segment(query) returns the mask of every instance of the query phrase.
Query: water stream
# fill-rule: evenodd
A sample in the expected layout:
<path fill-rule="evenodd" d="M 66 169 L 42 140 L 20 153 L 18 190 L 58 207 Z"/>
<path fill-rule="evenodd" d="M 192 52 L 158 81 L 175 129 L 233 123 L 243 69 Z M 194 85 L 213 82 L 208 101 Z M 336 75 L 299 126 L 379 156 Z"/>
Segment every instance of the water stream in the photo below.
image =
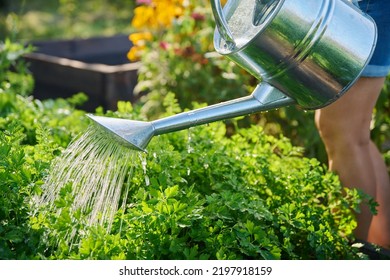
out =
<path fill-rule="evenodd" d="M 91 125 L 81 136 L 72 142 L 58 159 L 54 163 L 51 168 L 50 173 L 42 187 L 42 195 L 33 199 L 37 209 L 45 209 L 45 211 L 60 211 L 60 209 L 56 209 L 55 202 L 59 197 L 61 189 L 69 182 L 72 186 L 72 193 L 74 200 L 71 208 L 71 212 L 81 211 L 81 214 L 86 218 L 88 226 L 101 225 L 110 231 L 114 217 L 120 206 L 121 193 L 124 193 L 123 203 L 126 202 L 127 190 L 122 189 L 124 185 L 130 185 L 124 181 L 130 179 L 132 170 L 131 165 L 136 159 L 137 152 L 121 145 L 116 141 L 112 141 L 112 138 L 97 125 Z M 69 235 L 70 242 L 74 237 L 76 233 L 74 229 Z M 146 174 L 146 164 L 144 170 Z"/>
<path fill-rule="evenodd" d="M 46 214 L 50 213 L 60 217 L 62 207 L 57 205 L 57 201 L 61 198 L 61 193 L 64 187 L 71 185 L 71 194 L 73 198 L 70 208 L 71 219 L 76 215 L 81 216 L 83 221 L 86 221 L 86 228 L 100 225 L 110 232 L 115 215 L 120 208 L 125 212 L 127 197 L 133 174 L 133 168 L 142 167 L 146 187 L 150 186 L 150 181 L 147 170 L 147 155 L 124 146 L 98 125 L 93 123 L 88 127 L 86 131 L 74 140 L 69 145 L 57 159 L 53 161 L 50 171 L 42 187 L 42 194 L 33 198 L 35 212 L 34 216 L 38 213 Z M 72 245 L 77 239 L 77 227 L 72 227 L 67 234 L 65 242 Z M 194 150 L 192 144 L 192 132 L 189 128 L 188 135 L 187 152 L 191 154 Z M 153 158 L 157 160 L 157 154 L 153 152 Z M 192 172 L 188 167 L 188 176 Z M 79 223 L 73 218 L 72 222 Z"/>

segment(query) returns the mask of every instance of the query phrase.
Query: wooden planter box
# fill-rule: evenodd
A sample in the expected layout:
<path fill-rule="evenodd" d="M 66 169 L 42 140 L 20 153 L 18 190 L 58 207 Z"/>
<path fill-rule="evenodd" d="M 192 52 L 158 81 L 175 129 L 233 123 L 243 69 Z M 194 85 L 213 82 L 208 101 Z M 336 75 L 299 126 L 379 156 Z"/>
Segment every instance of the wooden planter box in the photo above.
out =
<path fill-rule="evenodd" d="M 136 98 L 133 94 L 133 90 L 137 82 L 137 71 L 139 67 L 139 63 L 130 63 L 127 59 L 126 55 L 132 45 L 127 35 L 117 35 L 119 36 L 73 40 L 68 40 L 37 42 L 32 43 L 37 50 L 25 56 L 35 80 L 34 96 L 39 99 L 55 98 L 60 97 L 69 97 L 76 93 L 83 92 L 89 97 L 88 101 L 82 108 L 88 111 L 93 111 L 96 107 L 101 106 L 106 109 L 117 110 L 117 101 L 122 100 L 134 102 Z"/>

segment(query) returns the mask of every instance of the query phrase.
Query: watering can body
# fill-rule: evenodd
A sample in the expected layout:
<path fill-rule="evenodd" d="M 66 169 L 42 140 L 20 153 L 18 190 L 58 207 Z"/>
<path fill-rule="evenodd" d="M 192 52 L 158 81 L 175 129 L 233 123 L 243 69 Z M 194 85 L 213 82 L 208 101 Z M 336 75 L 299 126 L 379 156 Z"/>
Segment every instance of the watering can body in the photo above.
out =
<path fill-rule="evenodd" d="M 326 106 L 339 98 L 358 78 L 371 57 L 376 41 L 376 27 L 374 21 L 350 3 L 343 0 L 229 0 L 224 7 L 222 13 L 219 0 L 212 0 L 212 6 L 217 25 L 214 37 L 214 46 L 219 53 L 227 57 L 256 77 L 276 88 L 293 99 L 304 109 L 316 109 Z"/>
<path fill-rule="evenodd" d="M 217 26 L 214 37 L 214 45 L 216 50 L 236 63 L 261 81 L 250 96 L 243 97 L 149 122 L 144 122 L 88 115 L 91 119 L 101 126 L 116 141 L 132 149 L 144 151 L 153 136 L 172 132 L 207 123 L 296 104 L 305 109 L 314 109 L 323 107 L 335 101 L 353 85 L 370 59 L 376 43 L 376 27 L 374 21 L 345 0 L 229 0 L 223 9 L 219 0 L 211 0 L 212 8 Z"/>

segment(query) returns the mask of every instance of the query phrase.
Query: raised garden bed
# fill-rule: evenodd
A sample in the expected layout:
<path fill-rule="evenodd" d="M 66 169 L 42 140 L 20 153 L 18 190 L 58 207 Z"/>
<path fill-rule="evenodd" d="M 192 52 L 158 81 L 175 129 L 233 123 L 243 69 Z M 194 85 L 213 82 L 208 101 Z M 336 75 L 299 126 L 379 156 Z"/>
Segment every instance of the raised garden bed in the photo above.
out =
<path fill-rule="evenodd" d="M 127 35 L 117 35 L 119 36 L 71 40 L 59 40 L 53 41 L 31 42 L 36 51 L 25 56 L 35 80 L 35 86 L 33 94 L 36 98 L 43 99 L 61 97 L 69 97 L 75 93 L 84 92 L 89 98 L 82 109 L 89 111 L 93 111 L 96 107 L 101 106 L 107 109 L 115 110 L 117 101 L 121 100 L 132 101 L 136 99 L 133 94 L 133 90 L 137 82 L 137 71 L 140 63 L 130 63 L 127 59 L 126 55 L 132 44 L 129 40 Z"/>

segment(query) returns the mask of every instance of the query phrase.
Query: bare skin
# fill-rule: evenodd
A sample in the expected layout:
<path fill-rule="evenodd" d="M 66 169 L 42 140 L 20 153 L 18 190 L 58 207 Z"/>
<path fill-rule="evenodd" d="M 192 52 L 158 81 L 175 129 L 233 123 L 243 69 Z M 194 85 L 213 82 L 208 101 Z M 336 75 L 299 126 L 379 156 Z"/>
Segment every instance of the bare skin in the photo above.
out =
<path fill-rule="evenodd" d="M 325 145 L 328 156 L 329 169 L 339 175 L 342 184 L 347 187 L 359 188 L 374 198 L 379 203 L 378 214 L 373 216 L 368 206 L 363 204 L 361 208 L 361 213 L 357 214 L 358 225 L 355 234 L 356 238 L 368 241 L 388 249 L 390 248 L 390 181 L 386 165 L 379 151 L 370 138 L 370 126 L 373 110 L 385 80 L 385 78 L 370 78 L 362 77 L 357 82 L 347 93 L 334 103 L 326 107 L 316 111 L 315 119 L 318 130 Z"/>

